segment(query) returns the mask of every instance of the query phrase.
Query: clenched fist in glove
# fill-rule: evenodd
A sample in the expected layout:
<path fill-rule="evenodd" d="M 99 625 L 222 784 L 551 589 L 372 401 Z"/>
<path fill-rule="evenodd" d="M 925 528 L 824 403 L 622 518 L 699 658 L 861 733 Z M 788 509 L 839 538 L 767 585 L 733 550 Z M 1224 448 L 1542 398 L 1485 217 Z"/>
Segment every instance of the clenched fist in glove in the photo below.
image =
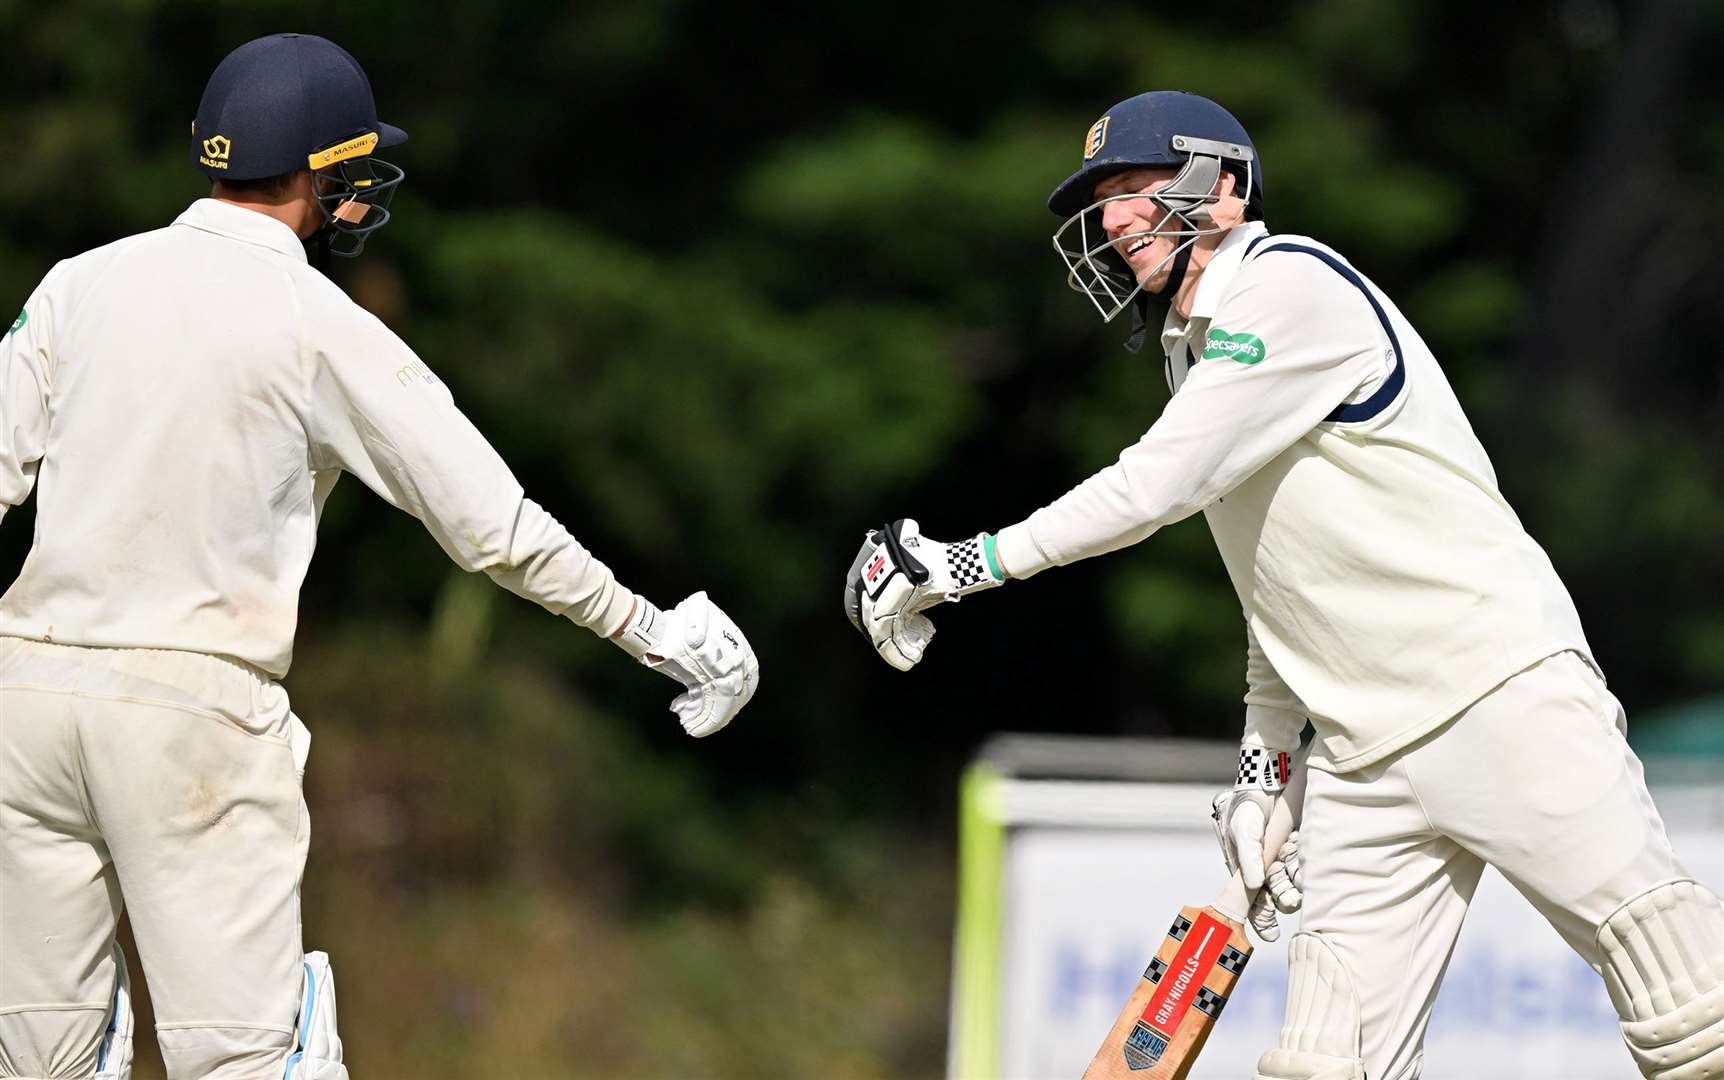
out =
<path fill-rule="evenodd" d="M 1290 754 L 1248 744 L 1241 746 L 1239 769 L 1234 787 L 1217 794 L 1213 801 L 1213 819 L 1228 871 L 1240 873 L 1248 894 L 1254 896 L 1248 917 L 1264 942 L 1280 938 L 1277 913 L 1293 914 L 1302 904 L 1297 830 L 1285 842 L 1265 871 L 1264 837 L 1275 802 L 1281 798 L 1291 776 Z M 1293 807 L 1295 822 L 1299 816 L 1299 807 Z"/>
<path fill-rule="evenodd" d="M 735 623 L 703 591 L 692 594 L 667 613 L 637 594 L 633 614 L 614 640 L 646 666 L 681 683 L 686 688 L 669 706 L 690 736 L 703 737 L 722 729 L 751 699 L 758 685 L 759 665 L 752 648 Z"/>
<path fill-rule="evenodd" d="M 907 672 L 920 660 L 935 631 L 932 622 L 920 613 L 929 607 L 1003 584 L 1005 574 L 994 551 L 994 536 L 985 533 L 948 545 L 923 536 L 915 519 L 903 519 L 869 532 L 846 578 L 844 601 L 846 613 L 852 625 L 869 638 L 882 657 L 895 668 Z"/>

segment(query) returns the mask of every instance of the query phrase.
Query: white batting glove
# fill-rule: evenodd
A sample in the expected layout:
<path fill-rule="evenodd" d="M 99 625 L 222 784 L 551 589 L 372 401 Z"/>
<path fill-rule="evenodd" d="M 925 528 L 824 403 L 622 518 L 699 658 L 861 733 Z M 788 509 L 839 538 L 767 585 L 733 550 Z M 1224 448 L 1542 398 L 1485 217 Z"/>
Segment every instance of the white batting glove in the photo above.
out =
<path fill-rule="evenodd" d="M 1241 747 L 1240 764 L 1235 786 L 1214 796 L 1212 814 L 1218 840 L 1229 872 L 1238 872 L 1253 899 L 1249 919 L 1263 941 L 1275 941 L 1280 936 L 1276 911 L 1296 912 L 1302 899 L 1296 880 L 1299 870 L 1296 841 L 1292 838 L 1276 853 L 1275 864 L 1265 871 L 1264 838 L 1274 806 L 1289 778 L 1289 754 L 1249 745 Z M 1283 887 L 1264 886 L 1278 874 Z"/>
<path fill-rule="evenodd" d="M 646 666 L 681 683 L 686 691 L 673 699 L 670 707 L 690 736 L 704 737 L 724 728 L 754 695 L 759 679 L 759 663 L 749 643 L 735 623 L 703 591 L 692 594 L 667 613 L 637 594 L 633 615 L 615 640 L 617 644 Z"/>
<path fill-rule="evenodd" d="M 1279 851 L 1266 876 L 1264 887 L 1254 896 L 1249 912 L 1249 920 L 1261 939 L 1268 942 L 1277 941 L 1280 935 L 1278 914 L 1295 914 L 1302 905 L 1302 892 L 1300 886 L 1301 865 L 1297 854 L 1297 832 L 1295 831 Z"/>
<path fill-rule="evenodd" d="M 868 534 L 846 577 L 844 603 L 850 623 L 869 638 L 882 657 L 897 670 L 907 671 L 920 661 L 935 631 L 932 622 L 920 612 L 942 602 L 955 602 L 968 594 L 996 587 L 1005 580 L 991 551 L 994 537 L 985 533 L 948 545 L 923 536 L 915 519 L 902 519 Z"/>
<path fill-rule="evenodd" d="M 1269 870 L 1263 895 L 1268 895 L 1281 913 L 1290 914 L 1299 911 L 1302 905 L 1302 862 L 1299 856 L 1298 843 L 1299 832 L 1295 830 L 1291 833 L 1287 842 L 1283 844 Z"/>

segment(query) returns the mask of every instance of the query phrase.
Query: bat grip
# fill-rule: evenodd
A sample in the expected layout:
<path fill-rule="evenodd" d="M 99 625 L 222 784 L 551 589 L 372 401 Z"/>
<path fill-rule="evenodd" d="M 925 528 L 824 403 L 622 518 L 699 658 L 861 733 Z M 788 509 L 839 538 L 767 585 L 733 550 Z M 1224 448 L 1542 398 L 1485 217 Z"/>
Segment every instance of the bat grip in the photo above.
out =
<path fill-rule="evenodd" d="M 1280 850 L 1297 826 L 1295 815 L 1297 808 L 1302 806 L 1307 770 L 1301 762 L 1292 779 L 1274 804 L 1264 836 L 1263 852 L 1265 876 Z M 1212 906 L 1238 923 L 1244 923 L 1256 893 L 1247 890 L 1241 872 L 1236 871 Z"/>

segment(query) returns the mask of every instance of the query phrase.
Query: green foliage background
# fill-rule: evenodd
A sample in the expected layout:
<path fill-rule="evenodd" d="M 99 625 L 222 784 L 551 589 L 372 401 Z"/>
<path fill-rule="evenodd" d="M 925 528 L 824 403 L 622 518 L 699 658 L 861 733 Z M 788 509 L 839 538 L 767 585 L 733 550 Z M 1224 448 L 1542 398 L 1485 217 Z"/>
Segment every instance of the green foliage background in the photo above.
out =
<path fill-rule="evenodd" d="M 1081 135 L 1107 105 L 1147 87 L 1184 87 L 1218 98 L 1242 118 L 1263 153 L 1270 226 L 1327 240 L 1396 297 L 1443 361 L 1515 504 L 1574 592 L 1596 650 L 1630 712 L 1724 689 L 1724 395 L 1720 378 L 1724 145 L 1718 4 L 1544 0 L 1516 5 L 1355 0 L 1154 13 L 1140 6 L 875 4 L 862 7 L 667 0 L 583 4 L 0 1 L 0 129 L 10 156 L 0 175 L 0 297 L 20 302 L 56 258 L 168 221 L 201 192 L 183 140 L 205 77 L 224 53 L 252 36 L 294 28 L 342 41 L 370 71 L 382 116 L 410 130 L 396 221 L 339 280 L 419 350 L 541 501 L 634 587 L 667 602 L 705 587 L 744 625 L 764 662 L 762 693 L 733 730 L 696 745 L 662 713 L 668 687 L 589 635 L 454 571 L 419 526 L 347 482 L 327 511 L 289 690 L 317 736 L 308 781 L 315 836 L 306 890 L 308 940 L 336 955 L 349 1060 L 365 1078 L 627 1076 L 858 1077 L 935 1075 L 942 1068 L 954 779 L 981 737 L 1002 729 L 1233 737 L 1243 681 L 1238 607 L 1202 524 L 1179 524 L 1126 554 L 1058 571 L 943 613 L 931 659 L 907 678 L 883 668 L 838 615 L 839 579 L 866 526 L 910 513 L 935 537 L 1006 526 L 1110 460 L 1154 419 L 1166 395 L 1158 362 L 1131 356 L 1062 281 L 1043 198 L 1077 162 Z M 0 529 L 5 577 L 29 546 L 27 508 Z"/>

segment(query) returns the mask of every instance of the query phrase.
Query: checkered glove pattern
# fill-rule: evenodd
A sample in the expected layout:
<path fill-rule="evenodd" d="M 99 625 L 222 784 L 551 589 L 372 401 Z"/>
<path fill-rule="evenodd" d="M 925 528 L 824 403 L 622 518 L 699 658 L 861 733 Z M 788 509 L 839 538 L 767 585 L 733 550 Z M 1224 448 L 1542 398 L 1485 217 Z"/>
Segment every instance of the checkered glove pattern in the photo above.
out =
<path fill-rule="evenodd" d="M 1270 792 L 1279 792 L 1285 788 L 1290 778 L 1290 759 L 1288 753 L 1250 745 L 1241 745 L 1235 788 L 1250 788 Z"/>
<path fill-rule="evenodd" d="M 1297 833 L 1277 852 L 1272 866 L 1265 873 L 1263 840 L 1270 814 L 1293 775 L 1289 753 L 1245 742 L 1240 748 L 1234 786 L 1215 795 L 1212 817 L 1228 871 L 1241 873 L 1247 890 L 1254 895 L 1248 918 L 1261 939 L 1272 942 L 1280 936 L 1277 912 L 1290 913 L 1298 910 L 1303 900 L 1299 885 L 1300 866 L 1297 854 Z"/>
<path fill-rule="evenodd" d="M 923 536 L 915 519 L 901 519 L 869 532 L 846 576 L 844 602 L 847 619 L 870 640 L 888 663 L 905 672 L 919 662 L 935 631 L 932 622 L 921 612 L 943 602 L 955 602 L 964 596 L 1003 584 L 1003 573 L 997 576 L 993 568 L 998 565 L 991 552 L 993 538 L 985 532 L 949 545 Z"/>
<path fill-rule="evenodd" d="M 948 599 L 956 599 L 971 592 L 993 587 L 1002 582 L 994 578 L 986 563 L 983 551 L 985 533 L 946 546 L 947 577 L 952 584 L 952 592 Z"/>

